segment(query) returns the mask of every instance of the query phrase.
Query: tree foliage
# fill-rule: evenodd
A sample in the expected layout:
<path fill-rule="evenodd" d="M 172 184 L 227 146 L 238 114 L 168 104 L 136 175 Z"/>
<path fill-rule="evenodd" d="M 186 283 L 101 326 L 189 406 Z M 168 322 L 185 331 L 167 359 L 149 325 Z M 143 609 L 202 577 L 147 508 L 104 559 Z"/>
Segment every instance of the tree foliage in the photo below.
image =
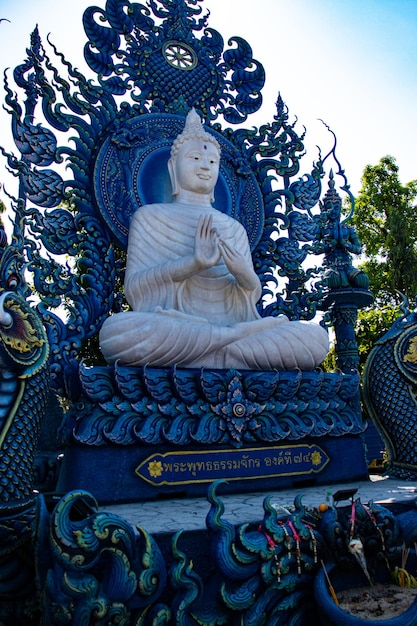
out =
<path fill-rule="evenodd" d="M 393 322 L 400 315 L 400 304 L 404 296 L 412 303 L 417 295 L 417 222 L 416 218 L 417 200 L 417 179 L 404 185 L 400 181 L 398 167 L 393 156 L 383 156 L 377 165 L 367 165 L 364 170 L 361 189 L 357 197 L 353 222 L 363 247 L 364 261 L 359 265 L 367 274 L 370 280 L 370 287 L 376 299 L 372 306 L 359 312 L 357 328 L 357 334 L 361 365 L 365 361 L 376 340 L 389 329 Z"/>
<path fill-rule="evenodd" d="M 383 156 L 376 166 L 367 165 L 362 176 L 362 187 L 357 198 L 353 222 L 363 247 L 363 251 L 366 258 L 361 267 L 368 274 L 377 305 L 392 304 L 398 300 L 398 292 L 402 293 L 412 301 L 417 293 L 417 222 L 416 218 L 417 190 L 417 180 L 402 186 L 399 177 L 399 169 L 393 156 Z"/>

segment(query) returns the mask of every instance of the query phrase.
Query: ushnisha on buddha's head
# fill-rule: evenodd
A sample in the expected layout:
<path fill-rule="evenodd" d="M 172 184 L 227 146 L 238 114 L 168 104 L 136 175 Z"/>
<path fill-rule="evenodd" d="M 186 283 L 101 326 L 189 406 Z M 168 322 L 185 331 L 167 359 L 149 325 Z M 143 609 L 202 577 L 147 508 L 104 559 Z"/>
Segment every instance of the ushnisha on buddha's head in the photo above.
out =
<path fill-rule="evenodd" d="M 173 195 L 177 200 L 184 200 L 191 194 L 200 194 L 207 197 L 210 203 L 214 201 L 213 191 L 218 178 L 220 158 L 220 146 L 216 139 L 204 129 L 200 118 L 193 108 L 187 115 L 184 129 L 173 142 L 168 167 L 172 185 Z"/>

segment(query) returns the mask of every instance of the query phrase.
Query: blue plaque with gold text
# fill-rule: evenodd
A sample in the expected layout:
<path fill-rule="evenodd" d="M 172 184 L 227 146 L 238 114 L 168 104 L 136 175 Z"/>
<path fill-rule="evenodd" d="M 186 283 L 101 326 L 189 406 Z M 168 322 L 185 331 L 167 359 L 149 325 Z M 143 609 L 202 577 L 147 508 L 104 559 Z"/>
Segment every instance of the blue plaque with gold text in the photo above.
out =
<path fill-rule="evenodd" d="M 256 448 L 242 450 L 174 451 L 163 453 L 156 453 L 145 458 L 135 470 L 137 475 L 148 483 L 155 485 L 177 485 L 206 482 L 210 482 L 220 479 L 229 481 L 238 480 L 246 480 L 316 473 L 320 473 L 330 460 L 327 454 L 317 445 L 300 444 L 291 446 Z"/>

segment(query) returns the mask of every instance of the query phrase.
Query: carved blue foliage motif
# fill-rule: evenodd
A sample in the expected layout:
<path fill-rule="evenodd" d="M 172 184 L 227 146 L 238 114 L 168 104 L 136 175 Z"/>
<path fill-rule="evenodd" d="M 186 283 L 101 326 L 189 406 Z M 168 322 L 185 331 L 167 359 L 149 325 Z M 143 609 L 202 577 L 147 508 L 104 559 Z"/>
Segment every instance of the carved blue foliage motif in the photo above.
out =
<path fill-rule="evenodd" d="M 85 492 L 69 492 L 58 504 L 52 514 L 47 548 L 52 554 L 52 564 L 45 574 L 44 623 L 104 624 L 113 623 L 133 624 L 135 615 L 146 615 L 148 607 L 156 603 L 166 584 L 166 573 L 164 560 L 156 543 L 146 531 L 137 527 L 136 531 L 123 519 L 110 513 L 99 512 L 97 503 L 91 495 Z M 144 617 L 144 624 L 156 623 Z"/>
<path fill-rule="evenodd" d="M 322 547 L 322 538 L 312 525 L 318 521 L 302 504 L 302 496 L 296 498 L 294 512 L 283 518 L 279 517 L 269 498 L 265 499 L 263 520 L 255 527 L 245 524 L 236 528 L 223 518 L 224 506 L 216 492 L 218 487 L 217 482 L 209 490 L 210 509 L 207 516 L 207 527 L 211 534 L 209 549 L 213 557 L 206 573 L 194 568 L 187 553 L 180 547 L 183 540 L 181 530 L 173 536 L 171 565 L 167 573 L 164 558 L 156 542 L 141 527 L 136 534 L 131 526 L 113 514 L 97 511 L 97 504 L 88 492 L 73 492 L 66 495 L 57 505 L 52 513 L 49 534 L 43 547 L 53 551 L 53 560 L 43 580 L 45 609 L 44 623 L 106 624 L 110 622 L 128 624 L 179 624 L 183 625 L 235 623 L 262 624 L 266 614 L 271 623 L 294 624 L 312 611 L 313 580 L 317 571 Z"/>
<path fill-rule="evenodd" d="M 334 436 L 362 433 L 365 428 L 357 401 L 359 374 L 312 372 L 240 372 L 232 370 L 226 372 L 146 368 L 117 367 L 113 368 L 81 367 L 81 374 L 84 396 L 67 415 L 65 430 L 68 440 L 96 446 L 110 443 L 124 445 L 139 442 L 151 444 L 171 443 L 181 445 L 197 442 L 201 444 L 225 443 L 238 448 L 246 443 L 296 440 L 308 436 L 319 437 L 330 433 Z"/>
<path fill-rule="evenodd" d="M 230 41 L 235 47 L 224 51 L 223 39 L 217 31 L 207 27 L 207 16 L 197 18 L 202 11 L 197 2 L 182 2 L 174 3 L 167 0 L 152 1 L 149 8 L 138 3 L 133 4 L 114 1 L 107 1 L 105 11 L 94 6 L 87 9 L 84 15 L 84 26 L 89 42 L 84 49 L 86 61 L 98 76 L 101 83 L 108 91 L 120 95 L 133 88 L 134 99 L 149 111 L 185 112 L 194 107 L 202 112 L 205 118 L 213 120 L 221 113 L 227 122 L 242 123 L 249 114 L 259 109 L 262 102 L 261 90 L 265 79 L 263 66 L 252 57 L 252 51 L 246 40 L 236 37 Z M 197 38 L 193 32 L 203 31 L 203 37 Z M 152 15 L 161 21 L 157 25 Z M 104 25 L 98 25 L 96 18 Z"/>

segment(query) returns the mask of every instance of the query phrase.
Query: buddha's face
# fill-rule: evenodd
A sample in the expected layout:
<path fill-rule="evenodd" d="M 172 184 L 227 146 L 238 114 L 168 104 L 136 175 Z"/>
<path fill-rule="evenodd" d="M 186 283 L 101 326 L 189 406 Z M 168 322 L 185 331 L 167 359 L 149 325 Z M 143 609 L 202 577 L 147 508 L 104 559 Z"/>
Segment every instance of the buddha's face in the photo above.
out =
<path fill-rule="evenodd" d="M 216 147 L 212 142 L 197 138 L 187 139 L 180 148 L 176 158 L 175 168 L 176 176 L 176 182 L 181 189 L 201 194 L 212 194 L 218 178 L 220 156 Z"/>

